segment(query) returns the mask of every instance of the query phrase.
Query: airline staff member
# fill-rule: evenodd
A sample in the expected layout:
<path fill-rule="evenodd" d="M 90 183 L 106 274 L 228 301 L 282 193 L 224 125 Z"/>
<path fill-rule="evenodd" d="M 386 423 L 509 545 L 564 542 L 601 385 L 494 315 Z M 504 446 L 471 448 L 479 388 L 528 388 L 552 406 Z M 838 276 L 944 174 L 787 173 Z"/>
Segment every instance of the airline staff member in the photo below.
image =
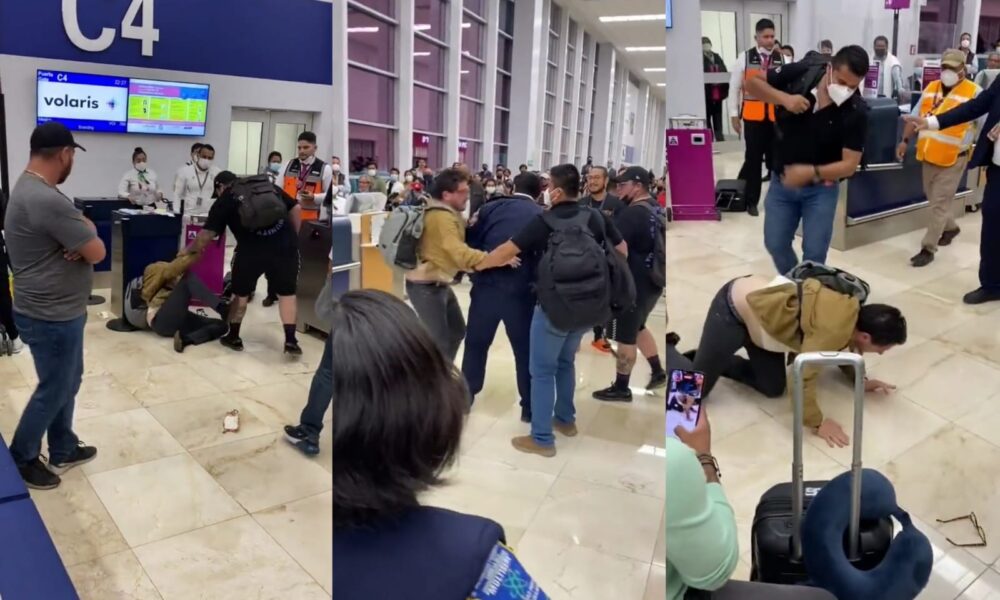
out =
<path fill-rule="evenodd" d="M 334 172 L 331 166 L 316 157 L 317 143 L 317 138 L 314 132 L 305 131 L 299 135 L 297 146 L 298 156 L 290 161 L 280 179 L 283 183 L 283 188 L 286 193 L 297 200 L 302 206 L 303 210 L 302 217 L 303 221 L 319 219 L 319 207 L 326 195 L 332 184 Z"/>
<path fill-rule="evenodd" d="M 180 169 L 178 173 L 174 188 L 175 203 L 173 210 L 177 212 L 183 210 L 184 214 L 207 215 L 213 202 L 214 186 L 214 180 L 220 171 L 213 163 L 215 154 L 215 148 L 209 144 L 204 144 L 198 151 L 197 161 Z"/>
<path fill-rule="evenodd" d="M 748 213 L 752 216 L 757 216 L 762 184 L 761 170 L 766 158 L 766 163 L 770 168 L 774 138 L 775 107 L 757 98 L 746 90 L 745 81 L 752 77 L 765 77 L 766 70 L 784 64 L 784 56 L 775 40 L 775 25 L 770 19 L 760 19 L 756 25 L 756 47 L 750 49 L 740 56 L 733 70 L 730 88 L 736 91 L 736 100 L 733 104 L 732 125 L 737 134 L 745 132 L 745 160 L 738 177 L 745 182 L 745 197 Z"/>
<path fill-rule="evenodd" d="M 157 175 L 153 170 L 148 168 L 146 153 L 138 146 L 133 152 L 132 159 L 133 168 L 126 172 L 121 179 L 118 190 L 118 195 L 120 199 L 128 200 L 139 205 L 148 205 L 162 199 L 162 193 L 160 192 Z"/>

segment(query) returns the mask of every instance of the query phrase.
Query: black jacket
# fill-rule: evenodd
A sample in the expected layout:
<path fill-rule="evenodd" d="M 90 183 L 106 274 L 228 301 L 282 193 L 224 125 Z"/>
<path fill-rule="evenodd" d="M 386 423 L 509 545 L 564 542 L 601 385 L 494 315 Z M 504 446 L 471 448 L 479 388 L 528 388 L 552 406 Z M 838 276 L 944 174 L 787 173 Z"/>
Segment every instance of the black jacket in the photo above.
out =
<path fill-rule="evenodd" d="M 997 78 L 991 86 L 974 99 L 936 117 L 942 130 L 960 124 L 972 121 L 988 113 L 984 126 L 981 131 L 968 167 L 973 168 L 992 165 L 994 143 L 987 137 L 990 131 L 1000 120 L 1000 78 Z"/>
<path fill-rule="evenodd" d="M 728 72 L 725 64 L 722 58 L 717 53 L 713 52 L 709 55 L 703 54 L 703 67 L 705 73 L 718 72 Z M 712 92 L 714 88 L 719 88 L 721 93 L 720 100 L 728 99 L 729 91 L 729 84 L 709 84 L 705 83 L 705 91 L 706 101 L 712 101 Z"/>

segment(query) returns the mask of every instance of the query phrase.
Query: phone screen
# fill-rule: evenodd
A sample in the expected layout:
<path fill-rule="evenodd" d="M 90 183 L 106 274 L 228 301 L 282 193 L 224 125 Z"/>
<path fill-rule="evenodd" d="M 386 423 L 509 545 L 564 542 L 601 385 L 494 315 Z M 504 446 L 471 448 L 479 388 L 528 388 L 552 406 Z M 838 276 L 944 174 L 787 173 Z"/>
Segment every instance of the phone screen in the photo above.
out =
<path fill-rule="evenodd" d="M 672 370 L 670 377 L 670 383 L 667 396 L 666 419 L 666 431 L 668 436 L 676 437 L 675 430 L 678 426 L 690 431 L 696 427 L 700 414 L 702 396 L 704 381 L 704 374 L 696 371 L 682 370 Z"/>

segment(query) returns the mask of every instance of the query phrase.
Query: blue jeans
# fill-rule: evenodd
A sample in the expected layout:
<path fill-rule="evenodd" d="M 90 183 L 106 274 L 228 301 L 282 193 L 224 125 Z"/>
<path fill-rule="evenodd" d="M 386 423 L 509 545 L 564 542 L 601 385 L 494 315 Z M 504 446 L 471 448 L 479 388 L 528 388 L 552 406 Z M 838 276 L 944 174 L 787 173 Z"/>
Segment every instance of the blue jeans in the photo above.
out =
<path fill-rule="evenodd" d="M 325 345 L 323 355 L 311 382 L 307 403 L 301 414 L 300 421 L 301 426 L 311 437 L 313 442 L 318 442 L 319 435 L 322 430 L 324 416 L 331 403 L 333 382 L 332 375 L 332 335 L 328 335 Z"/>
<path fill-rule="evenodd" d="M 553 416 L 562 423 L 571 424 L 575 422 L 574 394 L 575 390 L 575 357 L 583 337 L 589 328 L 573 332 L 560 331 L 553 326 L 540 306 L 536 306 L 531 323 L 530 338 L 531 407 L 532 411 L 531 434 L 536 443 L 543 446 L 554 446 L 554 437 L 552 423 Z"/>
<path fill-rule="evenodd" d="M 18 466 L 24 465 L 36 459 L 40 455 L 42 437 L 48 433 L 49 463 L 62 463 L 74 454 L 79 441 L 72 428 L 75 399 L 81 385 L 83 370 L 83 340 L 86 315 L 70 321 L 60 322 L 41 321 L 16 313 L 14 317 L 22 339 L 29 346 L 39 382 L 21 417 L 10 446 L 11 456 Z"/>
<path fill-rule="evenodd" d="M 764 236 L 765 246 L 772 258 L 779 274 L 787 274 L 799 263 L 793 245 L 796 231 L 801 220 L 803 232 L 802 241 L 803 259 L 825 264 L 832 236 L 834 220 L 839 192 L 839 185 L 815 185 L 797 189 L 790 189 L 783 186 L 776 176 L 771 182 L 765 201 L 765 211 Z"/>

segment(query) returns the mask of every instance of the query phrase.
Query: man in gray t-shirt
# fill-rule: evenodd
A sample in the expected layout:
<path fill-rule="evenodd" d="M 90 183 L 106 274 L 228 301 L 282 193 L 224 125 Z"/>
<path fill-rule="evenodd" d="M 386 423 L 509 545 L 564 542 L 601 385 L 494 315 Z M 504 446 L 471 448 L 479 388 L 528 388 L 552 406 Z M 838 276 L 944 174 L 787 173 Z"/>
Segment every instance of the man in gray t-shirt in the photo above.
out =
<path fill-rule="evenodd" d="M 105 258 L 106 250 L 94 227 L 56 187 L 65 181 L 71 172 L 77 145 L 68 129 L 59 123 L 49 122 L 36 128 L 31 137 L 31 156 L 28 166 L 15 184 L 5 212 L 5 236 L 14 282 L 14 319 L 24 343 L 29 346 L 39 382 L 22 415 L 10 445 L 10 452 L 26 485 L 34 489 L 52 489 L 60 484 L 60 473 L 95 459 L 96 449 L 82 444 L 73 431 L 73 411 L 83 372 L 83 338 L 94 265 Z M 45 464 L 40 460 L 41 442 L 47 432 L 50 458 Z"/>

